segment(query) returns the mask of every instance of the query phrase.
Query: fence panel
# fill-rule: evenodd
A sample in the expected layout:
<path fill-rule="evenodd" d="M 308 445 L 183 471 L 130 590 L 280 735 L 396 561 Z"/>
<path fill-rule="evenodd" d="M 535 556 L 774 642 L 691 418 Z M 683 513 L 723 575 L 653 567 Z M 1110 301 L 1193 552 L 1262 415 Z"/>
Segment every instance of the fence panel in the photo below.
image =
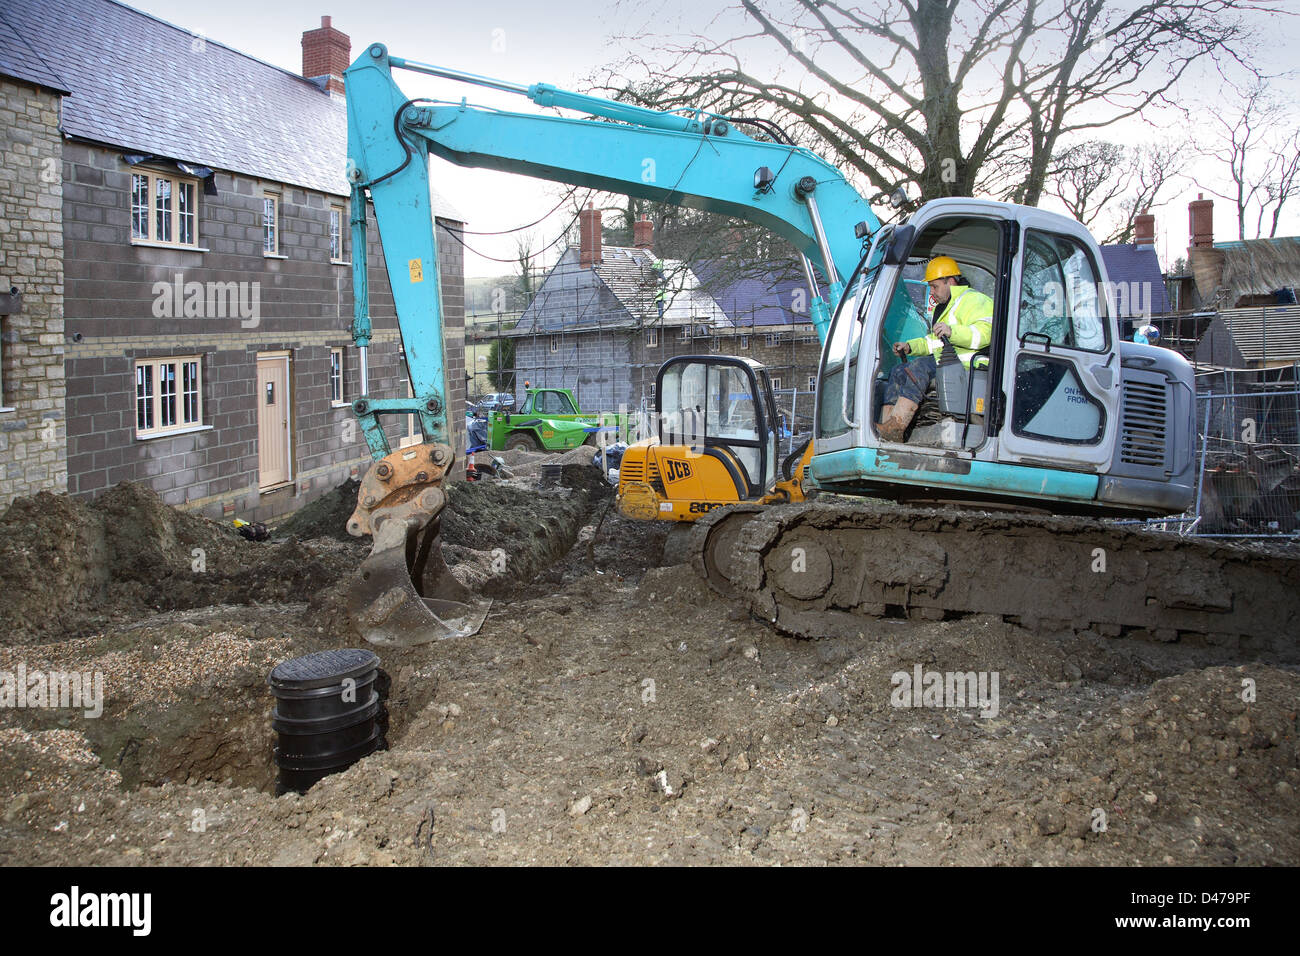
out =
<path fill-rule="evenodd" d="M 1227 390 L 1198 396 L 1200 494 L 1196 514 L 1195 534 L 1227 537 L 1296 536 L 1300 531 L 1300 389 L 1271 387 L 1258 383 L 1245 385 L 1228 381 Z"/>

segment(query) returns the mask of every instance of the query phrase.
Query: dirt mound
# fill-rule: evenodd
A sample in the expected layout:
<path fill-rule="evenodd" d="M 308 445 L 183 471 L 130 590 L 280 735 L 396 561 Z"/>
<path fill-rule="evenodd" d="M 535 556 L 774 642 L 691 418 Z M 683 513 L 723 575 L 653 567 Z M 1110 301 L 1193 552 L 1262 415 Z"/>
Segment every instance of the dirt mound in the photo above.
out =
<path fill-rule="evenodd" d="M 540 572 L 555 565 L 569 553 L 592 512 L 593 505 L 611 493 L 609 486 L 601 483 L 594 469 L 565 466 L 561 487 L 543 489 L 525 488 L 514 484 L 490 481 L 456 483 L 450 487 L 447 507 L 442 516 L 442 536 L 450 564 L 460 548 L 497 555 L 505 561 L 504 573 L 482 586 L 485 594 L 496 596 L 512 593 L 518 586 L 533 580 Z"/>
<path fill-rule="evenodd" d="M 331 537 L 345 541 L 356 541 L 347 531 L 347 522 L 356 507 L 360 479 L 349 479 L 294 513 L 274 526 L 272 530 L 274 536 L 290 535 L 303 540 L 325 537 Z"/>
<path fill-rule="evenodd" d="M 8 643 L 22 643 L 44 635 L 74 632 L 120 610 L 176 605 L 165 598 L 177 579 L 184 580 L 217 568 L 227 575 L 252 565 L 264 555 L 230 528 L 164 504 L 157 494 L 144 485 L 121 483 L 92 503 L 43 492 L 31 498 L 16 499 L 0 521 L 0 591 L 7 595 L 0 609 L 0 624 L 8 633 Z"/>
<path fill-rule="evenodd" d="M 1297 721 L 1300 675 L 1265 666 L 1211 667 L 1161 680 L 1139 697 L 1115 704 L 1099 723 L 1063 741 L 1055 760 L 1067 773 L 1063 783 L 1076 790 L 1083 805 L 1106 811 L 1111 829 L 1119 825 L 1131 833 L 1179 834 L 1199 862 L 1218 865 L 1300 859 L 1300 834 L 1293 826 L 1279 829 L 1278 822 L 1300 816 L 1300 725 Z M 1039 814 L 1056 812 L 1048 805 Z"/>
<path fill-rule="evenodd" d="M 0 521 L 0 592 L 5 596 L 0 604 L 0 625 L 9 630 L 44 629 L 52 616 L 102 598 L 110 579 L 109 548 L 102 516 L 80 501 L 42 491 L 33 497 L 15 499 Z"/>
<path fill-rule="evenodd" d="M 0 729 L 0 812 L 6 825 L 42 810 L 53 811 L 51 797 L 59 790 L 95 791 L 105 793 L 116 791 L 121 782 L 120 774 L 104 767 L 85 736 L 80 732 L 62 729 L 31 731 L 13 727 Z M 76 808 L 58 805 L 57 810 L 67 813 Z"/>
<path fill-rule="evenodd" d="M 243 539 L 234 529 L 166 505 L 148 487 L 123 483 L 92 503 L 44 493 L 16 501 L 0 522 L 0 588 L 6 597 L 0 609 L 0 624 L 7 632 L 6 644 L 21 644 L 88 633 L 141 613 L 225 604 L 302 602 L 351 572 L 367 549 L 360 542 L 336 543 L 327 538 L 305 545 L 291 537 L 286 541 L 255 543 Z"/>

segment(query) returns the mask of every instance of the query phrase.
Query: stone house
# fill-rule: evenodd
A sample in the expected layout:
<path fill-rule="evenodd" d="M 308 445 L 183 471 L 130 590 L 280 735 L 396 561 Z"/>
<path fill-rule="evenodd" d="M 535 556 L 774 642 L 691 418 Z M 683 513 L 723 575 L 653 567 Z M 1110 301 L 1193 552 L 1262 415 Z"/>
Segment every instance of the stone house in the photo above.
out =
<path fill-rule="evenodd" d="M 0 18 L 0 148 L 20 175 L 0 184 L 6 219 L 0 226 L 0 284 L 22 290 L 21 311 L 2 316 L 0 371 L 3 378 L 0 502 L 43 488 L 90 496 L 123 480 L 148 482 L 169 503 L 220 516 L 266 519 L 293 510 L 363 468 L 369 457 L 349 404 L 360 393 L 356 352 L 351 346 L 352 286 L 343 71 L 350 63 L 350 40 L 326 19 L 302 35 L 303 75 L 281 69 L 111 0 L 7 0 Z M 434 195 L 447 339 L 451 420 L 463 448 L 463 248 L 446 231 L 461 220 L 446 201 Z M 399 396 L 407 387 L 392 299 L 372 214 L 368 255 L 375 334 L 370 355 L 371 395 Z M 388 426 L 395 446 L 411 432 L 411 422 Z"/>

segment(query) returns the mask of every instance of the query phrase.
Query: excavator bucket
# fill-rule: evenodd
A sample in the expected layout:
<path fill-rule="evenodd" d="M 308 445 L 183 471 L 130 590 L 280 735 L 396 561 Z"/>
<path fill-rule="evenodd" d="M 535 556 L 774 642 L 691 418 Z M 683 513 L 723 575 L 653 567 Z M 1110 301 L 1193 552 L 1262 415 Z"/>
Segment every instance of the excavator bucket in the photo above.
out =
<path fill-rule="evenodd" d="M 492 603 L 477 598 L 451 575 L 441 550 L 440 523 L 446 497 L 441 485 L 455 458 L 447 445 L 436 444 L 398 450 L 375 463 L 360 483 L 357 507 L 348 523 L 349 534 L 359 536 L 368 533 L 373 536 L 372 551 L 356 572 L 348 588 L 347 612 L 360 633 L 370 643 L 387 646 L 412 646 L 450 638 L 471 636 L 479 630 Z"/>

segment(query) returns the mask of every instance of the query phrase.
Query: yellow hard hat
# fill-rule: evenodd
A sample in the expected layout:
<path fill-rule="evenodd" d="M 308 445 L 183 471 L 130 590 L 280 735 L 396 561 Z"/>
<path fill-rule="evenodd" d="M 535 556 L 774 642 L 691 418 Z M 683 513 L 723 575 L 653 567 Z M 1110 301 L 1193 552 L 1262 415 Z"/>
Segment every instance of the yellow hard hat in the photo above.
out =
<path fill-rule="evenodd" d="M 937 256 L 928 262 L 925 273 L 925 281 L 929 282 L 939 278 L 957 276 L 962 273 L 956 260 L 948 256 Z"/>

